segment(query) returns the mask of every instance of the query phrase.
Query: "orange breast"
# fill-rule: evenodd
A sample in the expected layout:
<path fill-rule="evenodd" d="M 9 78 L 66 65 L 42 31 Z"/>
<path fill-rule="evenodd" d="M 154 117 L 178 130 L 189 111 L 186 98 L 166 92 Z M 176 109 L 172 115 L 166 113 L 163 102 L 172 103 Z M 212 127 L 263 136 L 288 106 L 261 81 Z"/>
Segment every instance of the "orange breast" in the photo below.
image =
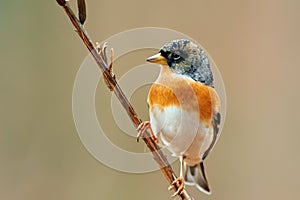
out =
<path fill-rule="evenodd" d="M 214 89 L 207 86 L 201 83 L 190 80 L 185 80 L 181 78 L 176 79 L 165 79 L 159 83 L 154 83 L 149 91 L 148 98 L 149 109 L 150 113 L 154 105 L 158 105 L 162 109 L 169 106 L 179 106 L 183 109 L 190 112 L 200 111 L 199 114 L 199 119 L 202 121 L 207 122 L 207 124 L 210 124 L 214 110 L 219 102 L 218 97 Z"/>
<path fill-rule="evenodd" d="M 149 109 L 151 110 L 154 104 L 155 105 L 159 105 L 162 109 L 169 106 L 179 106 L 179 102 L 176 96 L 171 89 L 166 87 L 166 86 L 160 84 L 154 83 L 151 88 L 148 95 L 148 99 Z"/>

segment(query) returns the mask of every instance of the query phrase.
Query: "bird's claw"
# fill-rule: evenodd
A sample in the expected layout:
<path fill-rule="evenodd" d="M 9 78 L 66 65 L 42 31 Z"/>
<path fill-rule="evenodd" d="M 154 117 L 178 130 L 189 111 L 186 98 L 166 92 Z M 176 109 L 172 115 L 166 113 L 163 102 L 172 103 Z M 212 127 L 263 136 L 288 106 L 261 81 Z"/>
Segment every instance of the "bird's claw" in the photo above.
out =
<path fill-rule="evenodd" d="M 184 182 L 182 177 L 177 177 L 179 178 L 176 178 L 168 188 L 168 190 L 173 190 L 171 189 L 177 188 L 175 186 L 179 185 L 177 191 L 171 196 L 174 197 L 178 195 L 181 195 L 185 188 Z"/>
<path fill-rule="evenodd" d="M 150 128 L 151 139 L 152 138 L 156 143 L 157 141 L 157 140 L 152 131 L 150 126 L 150 122 L 149 121 L 145 121 L 145 122 L 140 123 L 138 127 L 137 128 L 138 133 L 137 136 L 137 142 L 139 142 L 139 139 L 144 137 L 144 134 L 147 129 Z"/>

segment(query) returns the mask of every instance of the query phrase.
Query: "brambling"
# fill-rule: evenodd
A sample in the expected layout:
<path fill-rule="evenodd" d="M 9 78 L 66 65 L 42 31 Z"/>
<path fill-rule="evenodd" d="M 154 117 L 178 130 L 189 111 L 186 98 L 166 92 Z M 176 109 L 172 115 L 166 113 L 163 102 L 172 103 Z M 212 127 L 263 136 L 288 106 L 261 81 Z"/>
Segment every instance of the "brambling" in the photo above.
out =
<path fill-rule="evenodd" d="M 151 128 L 155 140 L 160 144 L 168 149 L 174 156 L 179 157 L 180 163 L 180 175 L 172 184 L 179 183 L 180 185 L 179 189 L 175 192 L 174 196 L 181 193 L 184 188 L 184 183 L 188 185 L 194 185 L 201 191 L 207 194 L 211 193 L 206 176 L 203 163 L 205 159 L 211 151 L 217 141 L 221 117 L 220 110 L 220 100 L 214 86 L 214 80 L 210 65 L 209 60 L 204 50 L 189 40 L 182 39 L 172 41 L 166 44 L 160 49 L 159 53 L 147 59 L 147 61 L 161 65 L 160 73 L 157 79 L 150 89 L 148 96 L 148 101 L 150 118 L 150 122 L 144 122 L 139 125 L 138 130 L 139 132 L 138 137 L 140 137 L 146 129 Z M 172 189 L 171 185 L 168 189 Z"/>

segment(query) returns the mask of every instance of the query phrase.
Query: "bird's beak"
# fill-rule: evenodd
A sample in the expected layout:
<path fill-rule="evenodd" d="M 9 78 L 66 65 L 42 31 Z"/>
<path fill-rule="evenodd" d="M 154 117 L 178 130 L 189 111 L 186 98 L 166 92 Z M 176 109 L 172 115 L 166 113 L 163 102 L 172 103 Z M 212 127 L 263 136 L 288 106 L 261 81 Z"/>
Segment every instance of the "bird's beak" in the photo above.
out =
<path fill-rule="evenodd" d="M 159 53 L 157 54 L 152 56 L 146 59 L 148 62 L 159 64 L 166 65 L 167 63 L 167 62 L 166 58 L 161 55 L 161 53 Z"/>

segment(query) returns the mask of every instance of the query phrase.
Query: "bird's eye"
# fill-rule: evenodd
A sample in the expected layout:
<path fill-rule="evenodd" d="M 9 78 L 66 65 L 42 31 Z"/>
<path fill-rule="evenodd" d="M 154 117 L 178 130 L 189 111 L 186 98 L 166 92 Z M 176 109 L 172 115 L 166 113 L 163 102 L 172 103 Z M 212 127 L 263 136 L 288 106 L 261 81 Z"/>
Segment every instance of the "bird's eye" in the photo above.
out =
<path fill-rule="evenodd" d="M 173 53 L 172 57 L 173 57 L 174 60 L 179 60 L 181 57 L 177 54 Z"/>

